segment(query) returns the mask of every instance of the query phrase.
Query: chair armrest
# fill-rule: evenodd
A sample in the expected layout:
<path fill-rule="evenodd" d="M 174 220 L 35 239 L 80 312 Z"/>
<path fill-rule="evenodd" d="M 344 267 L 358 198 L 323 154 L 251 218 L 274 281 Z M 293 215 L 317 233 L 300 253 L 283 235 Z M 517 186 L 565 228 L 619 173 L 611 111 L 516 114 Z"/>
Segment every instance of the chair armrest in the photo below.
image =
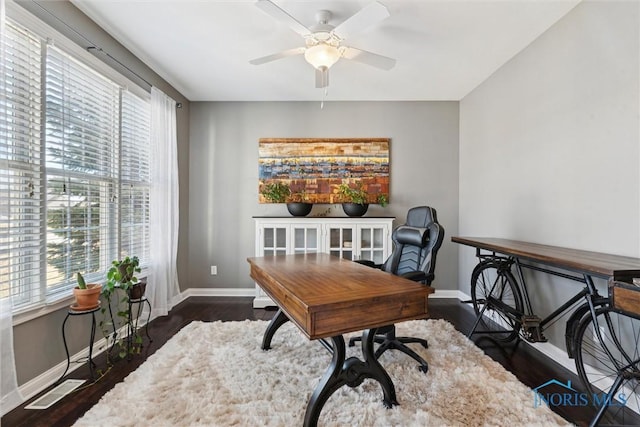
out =
<path fill-rule="evenodd" d="M 356 263 L 370 267 L 380 269 L 382 268 L 382 264 L 376 264 L 372 261 L 368 260 L 355 260 Z"/>

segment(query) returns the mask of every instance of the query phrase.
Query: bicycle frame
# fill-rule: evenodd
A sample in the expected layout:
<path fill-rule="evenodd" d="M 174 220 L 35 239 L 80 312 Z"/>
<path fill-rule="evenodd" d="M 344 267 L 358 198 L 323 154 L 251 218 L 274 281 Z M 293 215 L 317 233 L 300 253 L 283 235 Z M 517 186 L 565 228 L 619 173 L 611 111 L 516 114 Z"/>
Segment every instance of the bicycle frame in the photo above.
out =
<path fill-rule="evenodd" d="M 471 297 L 477 317 L 468 337 L 475 333 L 496 334 L 496 343 L 522 339 L 532 342 L 547 341 L 542 332 L 568 313 L 565 332 L 567 355 L 576 360 L 576 369 L 581 381 L 590 393 L 606 392 L 607 401 L 601 402 L 594 397 L 593 402 L 602 405 L 590 425 L 597 425 L 606 410 L 615 411 L 622 406 L 608 405 L 609 399 L 617 399 L 616 392 L 622 388 L 636 396 L 635 405 L 626 411 L 639 414 L 640 402 L 640 312 L 637 294 L 629 295 L 628 291 L 638 292 L 637 288 L 629 288 L 633 278 L 640 277 L 640 258 L 636 258 L 501 238 L 454 236 L 452 242 L 475 248 L 479 262 L 472 272 Z M 584 284 L 583 288 L 542 319 L 536 316 L 523 272 L 525 268 Z M 594 283 L 595 278 L 608 280 L 608 296 L 600 295 Z M 481 322 L 487 331 L 475 330 Z M 620 300 L 616 301 L 616 283 L 621 283 L 617 292 Z M 617 315 L 633 320 L 625 323 Z M 618 336 L 618 331 L 624 331 L 624 340 Z M 617 421 L 620 412 L 611 412 Z M 629 417 L 639 426 L 637 418 Z"/>
<path fill-rule="evenodd" d="M 515 321 L 520 323 L 521 327 L 525 325 L 525 319 L 529 329 L 534 328 L 538 330 L 531 336 L 540 338 L 531 340 L 535 342 L 546 341 L 542 333 L 550 323 L 561 316 L 582 299 L 586 302 L 576 309 L 573 316 L 567 321 L 566 335 L 567 339 L 567 350 L 570 358 L 573 353 L 573 330 L 576 324 L 588 311 L 595 320 L 595 311 L 597 307 L 603 305 L 608 299 L 602 297 L 598 292 L 590 275 L 584 273 L 580 276 L 568 274 L 543 267 L 524 263 L 517 257 L 500 255 L 495 252 L 483 253 L 481 248 L 476 248 L 476 255 L 480 262 L 488 260 L 494 261 L 502 269 L 512 270 L 513 265 L 517 273 L 516 283 L 523 298 L 525 311 L 520 313 L 510 307 L 502 307 Z M 547 316 L 541 319 L 534 312 L 522 268 L 546 273 L 585 284 L 585 287 Z M 478 318 L 468 336 L 474 335 L 479 320 Z M 477 317 L 483 316 L 484 310 Z"/>

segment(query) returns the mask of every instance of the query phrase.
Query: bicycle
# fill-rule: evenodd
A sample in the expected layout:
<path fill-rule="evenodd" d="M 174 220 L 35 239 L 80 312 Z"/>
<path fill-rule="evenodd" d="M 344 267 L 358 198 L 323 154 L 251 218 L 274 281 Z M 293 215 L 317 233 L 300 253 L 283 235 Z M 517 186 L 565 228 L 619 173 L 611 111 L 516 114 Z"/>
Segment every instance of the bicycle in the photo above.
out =
<path fill-rule="evenodd" d="M 608 421 L 629 418 L 624 412 L 631 400 L 636 413 L 640 408 L 640 360 L 638 347 L 640 340 L 640 314 L 632 315 L 627 311 L 616 308 L 609 296 L 605 297 L 599 294 L 589 274 L 580 277 L 521 262 L 518 257 L 498 255 L 494 252 L 483 254 L 477 247 L 477 255 L 480 261 L 473 271 L 471 278 L 471 301 L 477 318 L 468 336 L 478 333 L 490 334 L 496 341 L 505 343 L 520 338 L 533 343 L 548 341 L 543 332 L 563 316 L 571 313 L 566 325 L 565 340 L 568 356 L 574 359 L 578 375 L 586 390 L 589 402 L 600 408 L 592 423 L 594 426 L 604 419 Z M 585 287 L 544 318 L 538 317 L 533 310 L 521 268 L 537 270 L 584 283 Z M 637 309 L 640 313 L 640 287 L 632 290 L 637 292 Z M 517 273 L 518 279 L 513 274 L 513 269 Z M 477 330 L 480 325 L 483 329 Z"/>

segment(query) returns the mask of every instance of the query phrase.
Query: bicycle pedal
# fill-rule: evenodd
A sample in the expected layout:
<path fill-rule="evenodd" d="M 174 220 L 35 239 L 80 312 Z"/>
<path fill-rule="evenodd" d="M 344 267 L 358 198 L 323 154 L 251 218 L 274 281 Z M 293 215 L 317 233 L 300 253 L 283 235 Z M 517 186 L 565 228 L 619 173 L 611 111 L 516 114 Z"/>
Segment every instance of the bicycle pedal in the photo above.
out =
<path fill-rule="evenodd" d="M 547 342 L 547 338 L 543 334 L 540 326 L 541 320 L 538 316 L 532 315 L 524 315 L 521 319 L 522 331 L 524 338 L 529 342 L 535 343 L 538 342 Z"/>

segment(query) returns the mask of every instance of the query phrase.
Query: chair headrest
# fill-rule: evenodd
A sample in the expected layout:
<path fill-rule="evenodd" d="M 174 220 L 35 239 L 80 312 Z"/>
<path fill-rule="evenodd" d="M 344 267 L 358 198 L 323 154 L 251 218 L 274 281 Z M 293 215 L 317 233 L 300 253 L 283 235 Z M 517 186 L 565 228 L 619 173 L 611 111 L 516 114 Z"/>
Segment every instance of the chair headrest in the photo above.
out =
<path fill-rule="evenodd" d="M 420 247 L 422 248 L 426 247 L 429 239 L 429 234 L 427 228 L 414 227 L 404 225 L 398 227 L 395 231 L 395 236 L 398 243 L 411 245 Z"/>

